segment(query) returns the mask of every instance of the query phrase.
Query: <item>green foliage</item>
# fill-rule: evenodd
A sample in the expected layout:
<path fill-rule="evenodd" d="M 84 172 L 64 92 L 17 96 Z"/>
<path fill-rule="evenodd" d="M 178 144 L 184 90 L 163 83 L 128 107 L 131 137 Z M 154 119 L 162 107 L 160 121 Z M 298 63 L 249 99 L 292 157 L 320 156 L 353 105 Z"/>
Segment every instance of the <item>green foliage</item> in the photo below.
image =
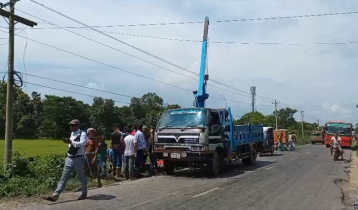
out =
<path fill-rule="evenodd" d="M 262 113 L 255 111 L 257 112 L 250 112 L 243 115 L 240 119 L 235 121 L 235 124 L 241 125 L 246 124 L 253 124 L 255 125 L 266 124 L 267 120 L 267 119 Z"/>
<path fill-rule="evenodd" d="M 116 106 L 113 100 L 104 99 L 100 97 L 94 97 L 92 105 L 85 104 L 71 97 L 61 97 L 50 95 L 45 95 L 44 99 L 37 92 L 33 92 L 30 97 L 19 88 L 15 88 L 14 107 L 14 137 L 24 139 L 43 138 L 58 139 L 68 136 L 70 132 L 68 122 L 73 119 L 78 119 L 82 122 L 83 129 L 90 127 L 94 127 L 102 134 L 107 135 L 111 133 L 114 125 L 117 124 L 121 126 L 131 126 L 143 124 L 150 126 L 155 126 L 160 118 L 162 112 L 167 109 L 178 108 L 181 106 L 175 104 L 163 105 L 163 99 L 155 93 L 148 93 L 139 98 L 135 97 L 131 99 L 131 105 L 120 107 Z M 0 136 L 4 136 L 5 126 L 6 83 L 0 83 Z"/>

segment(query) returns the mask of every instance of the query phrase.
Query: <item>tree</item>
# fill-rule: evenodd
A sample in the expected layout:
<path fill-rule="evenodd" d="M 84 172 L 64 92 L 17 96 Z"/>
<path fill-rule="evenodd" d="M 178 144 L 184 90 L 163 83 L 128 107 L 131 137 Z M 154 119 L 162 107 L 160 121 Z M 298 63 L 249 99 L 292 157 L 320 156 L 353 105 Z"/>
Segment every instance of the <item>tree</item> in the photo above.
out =
<path fill-rule="evenodd" d="M 109 99 L 104 99 L 100 97 L 96 97 L 93 99 L 93 103 L 90 109 L 90 116 L 89 120 L 91 126 L 96 128 L 99 133 L 105 134 L 109 134 L 112 130 L 114 124 L 118 123 L 118 120 L 115 120 L 119 117 L 115 115 L 115 104 L 113 100 Z"/>
<path fill-rule="evenodd" d="M 265 124 L 267 123 L 267 119 L 262 113 L 255 111 L 257 112 L 250 112 L 243 115 L 240 119 L 235 122 L 235 124 L 249 124 L 249 123 L 254 125 Z"/>
<path fill-rule="evenodd" d="M 72 119 L 78 119 L 82 122 L 88 122 L 89 117 L 86 113 L 87 107 L 82 101 L 78 101 L 71 97 L 61 97 L 55 96 L 45 95 L 45 99 L 43 101 L 43 110 L 41 114 L 41 124 L 39 128 L 39 135 L 42 137 L 61 138 L 69 135 L 70 130 L 68 124 Z"/>
<path fill-rule="evenodd" d="M 294 115 L 297 111 L 296 109 L 286 108 L 282 108 L 284 109 L 280 109 L 277 113 L 278 123 L 278 127 L 284 129 L 289 127 L 295 125 L 296 121 L 294 117 Z"/>

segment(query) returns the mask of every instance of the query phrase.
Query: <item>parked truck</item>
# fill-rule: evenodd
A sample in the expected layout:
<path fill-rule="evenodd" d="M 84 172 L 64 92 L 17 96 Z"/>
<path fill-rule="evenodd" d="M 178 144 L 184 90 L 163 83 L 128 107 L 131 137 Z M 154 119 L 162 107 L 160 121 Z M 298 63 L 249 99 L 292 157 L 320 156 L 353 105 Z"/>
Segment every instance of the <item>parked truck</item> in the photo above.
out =
<path fill-rule="evenodd" d="M 154 155 L 158 158 L 163 159 L 163 163 L 166 173 L 173 174 L 175 167 L 194 167 L 207 166 L 211 175 L 218 176 L 221 167 L 225 161 L 230 162 L 241 159 L 244 164 L 250 165 L 255 163 L 257 156 L 256 150 L 257 146 L 263 142 L 263 125 L 249 125 L 235 126 L 233 120 L 230 108 L 212 109 L 214 108 L 205 108 L 205 101 L 210 97 L 206 92 L 206 85 L 209 77 L 206 71 L 206 65 L 207 37 L 209 21 L 207 17 L 205 21 L 203 42 L 202 43 L 202 50 L 201 65 L 199 77 L 199 86 L 198 91 L 193 91 L 195 97 L 194 104 L 194 108 L 183 108 L 164 111 L 160 119 L 155 132 L 154 145 Z"/>

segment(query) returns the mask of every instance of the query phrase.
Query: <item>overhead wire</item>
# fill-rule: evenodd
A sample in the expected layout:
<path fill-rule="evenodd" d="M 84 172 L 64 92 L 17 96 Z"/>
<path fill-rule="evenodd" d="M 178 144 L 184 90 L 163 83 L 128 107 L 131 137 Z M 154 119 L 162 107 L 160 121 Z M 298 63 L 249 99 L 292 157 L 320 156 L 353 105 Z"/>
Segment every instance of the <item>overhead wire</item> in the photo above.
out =
<path fill-rule="evenodd" d="M 199 75 L 198 73 L 191 71 L 173 63 L 153 54 L 141 49 L 123 41 L 116 38 L 105 33 L 77 20 L 66 15 L 58 11 L 38 2 L 34 0 L 29 0 L 32 2 L 50 11 L 68 19 L 86 27 L 103 35 L 110 38 L 123 44 L 139 51 L 145 54 L 155 58 L 161 61 L 176 67 L 185 71 L 193 74 L 197 76 Z M 231 86 L 225 84 L 221 82 L 217 81 L 211 79 L 211 81 L 220 85 L 230 88 L 235 89 L 235 90 L 246 94 L 251 94 L 247 92 Z M 262 96 L 257 95 L 257 97 L 263 98 L 265 99 L 269 99 L 269 98 Z"/>
<path fill-rule="evenodd" d="M 136 96 L 131 96 L 119 93 L 103 90 L 89 87 L 73 83 L 68 82 L 50 78 L 37 75 L 28 73 L 20 72 L 21 73 L 28 76 L 42 79 L 56 82 L 65 84 L 70 85 L 87 89 L 101 92 L 115 95 L 124 97 L 131 98 L 135 97 Z M 235 103 L 246 104 L 250 105 L 250 103 L 249 103 L 238 101 L 233 100 L 229 99 L 225 99 L 225 100 L 230 101 Z M 216 96 L 212 96 L 210 97 L 218 99 L 223 100 L 222 98 Z M 261 104 L 258 106 L 268 106 L 266 105 L 261 105 Z"/>
<path fill-rule="evenodd" d="M 352 12 L 345 12 L 333 13 L 311 14 L 306 15 L 284 16 L 271 17 L 257 18 L 242 18 L 238 19 L 216 20 L 211 20 L 211 22 L 216 23 L 225 23 L 240 22 L 255 21 L 274 20 L 295 19 L 304 18 L 319 17 L 330 16 L 345 15 L 349 15 L 358 14 L 358 12 L 354 11 Z M 124 27 L 135 27 L 139 26 L 143 27 L 150 26 L 158 26 L 179 25 L 185 25 L 202 24 L 205 22 L 203 21 L 188 21 L 184 22 L 171 22 L 155 23 L 151 23 L 129 24 L 107 25 L 94 25 L 88 27 L 96 28 L 103 28 Z M 89 28 L 85 26 L 84 26 L 64 26 L 64 27 L 72 29 L 76 29 Z M 41 28 L 31 28 L 34 29 L 59 29 L 61 28 L 53 27 L 45 27 Z"/>
<path fill-rule="evenodd" d="M 65 30 L 76 35 L 101 45 L 109 48 L 127 55 L 140 60 L 147 63 L 160 68 L 185 77 L 195 81 L 199 81 L 199 80 L 186 75 L 175 71 L 146 60 L 139 57 L 126 52 L 119 49 L 103 43 L 95 40 L 83 35 L 72 31 L 68 29 L 64 28 L 64 30 Z M 207 84 L 210 86 L 223 90 L 239 95 L 247 97 L 252 97 L 250 96 L 235 92 L 231 90 L 226 89 L 212 84 Z M 57 24 L 55 24 L 43 19 L 36 16 L 23 11 L 21 10 L 17 10 L 25 14 L 40 20 L 47 22 L 48 24 L 55 25 Z M 189 71 L 192 73 L 194 72 Z M 250 93 L 245 93 L 248 94 Z"/>
<path fill-rule="evenodd" d="M 208 43 L 213 44 L 227 44 L 248 45 L 281 45 L 294 46 L 298 46 L 307 44 L 324 45 L 343 45 L 354 44 L 358 44 L 358 41 L 354 41 L 336 42 L 324 42 L 304 43 L 295 43 L 269 42 L 259 42 L 255 43 L 253 42 L 233 41 L 208 41 Z M 112 34 L 116 34 L 120 35 L 136 37 L 152 39 L 165 40 L 172 41 L 187 42 L 198 43 L 202 43 L 202 40 L 183 39 L 175 38 L 160 37 L 154 36 L 145 35 L 133 34 L 124 33 L 107 31 L 103 31 L 101 32 Z M 59 26 L 60 27 L 64 29 L 65 29 L 65 27 Z M 89 29 L 81 29 L 84 30 L 91 30 Z"/>
<path fill-rule="evenodd" d="M 91 97 L 94 98 L 99 96 L 88 95 L 90 94 L 88 94 L 80 93 L 72 91 L 65 90 L 57 88 L 47 86 L 39 84 L 29 82 L 25 82 L 25 83 L 36 86 L 50 89 L 64 92 L 75 94 Z M 129 102 L 125 102 L 111 99 L 112 100 L 115 102 L 123 104 L 130 104 Z"/>

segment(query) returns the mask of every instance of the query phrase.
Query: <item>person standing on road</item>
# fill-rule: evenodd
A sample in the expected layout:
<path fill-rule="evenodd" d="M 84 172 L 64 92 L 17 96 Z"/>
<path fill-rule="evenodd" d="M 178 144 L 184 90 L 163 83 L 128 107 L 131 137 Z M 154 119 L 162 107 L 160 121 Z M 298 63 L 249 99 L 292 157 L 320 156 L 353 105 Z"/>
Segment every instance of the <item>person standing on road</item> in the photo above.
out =
<path fill-rule="evenodd" d="M 64 190 L 69 177 L 73 169 L 75 170 L 79 177 L 81 183 L 82 191 L 82 195 L 77 200 L 82 200 L 86 199 L 87 195 L 87 180 L 84 174 L 84 170 L 85 160 L 84 156 L 85 152 L 85 146 L 87 141 L 87 137 L 86 132 L 80 131 L 80 121 L 74 118 L 69 124 L 72 130 L 71 135 L 69 139 L 67 138 L 63 140 L 65 143 L 69 144 L 69 147 L 67 156 L 64 167 L 62 176 L 55 191 L 52 195 L 44 199 L 54 202 L 58 200 L 59 196 Z"/>
<path fill-rule="evenodd" d="M 131 134 L 131 129 L 127 129 L 126 132 L 127 135 L 126 136 L 124 139 L 124 145 L 125 147 L 123 159 L 124 160 L 123 163 L 122 171 L 123 175 L 126 179 L 133 180 L 135 172 L 134 171 L 134 165 L 136 160 L 137 142 L 136 138 L 132 135 Z"/>
<path fill-rule="evenodd" d="M 293 132 L 292 131 L 289 135 L 288 140 L 288 144 L 290 145 L 288 145 L 290 150 L 295 150 L 295 136 Z"/>
<path fill-rule="evenodd" d="M 120 175 L 121 167 L 122 166 L 123 146 L 121 143 L 122 142 L 121 140 L 122 134 L 120 131 L 119 126 L 116 125 L 114 128 L 114 132 L 112 134 L 112 141 L 113 159 L 113 177 L 117 177 L 117 179 Z"/>
<path fill-rule="evenodd" d="M 155 175 L 156 174 L 157 166 L 157 161 L 153 153 L 154 148 L 154 128 L 151 128 L 150 131 L 150 136 L 148 138 L 148 147 L 147 147 L 150 160 L 151 164 L 150 169 L 150 173 L 151 175 Z"/>
<path fill-rule="evenodd" d="M 334 135 L 331 139 L 331 149 L 330 147 L 331 156 L 333 156 L 333 147 L 334 145 L 338 146 L 338 148 L 341 153 L 342 158 L 343 160 L 343 151 L 340 145 L 341 145 L 341 141 L 342 141 L 340 137 L 339 138 L 338 133 L 336 133 L 335 136 Z"/>
<path fill-rule="evenodd" d="M 99 147 L 99 142 L 97 138 L 95 137 L 96 131 L 94 128 L 90 128 L 87 130 L 87 134 L 88 138 L 85 148 L 86 161 L 85 165 L 86 171 L 85 169 L 86 173 L 89 169 L 90 173 L 90 175 L 96 178 L 97 178 L 98 184 L 98 188 L 102 187 L 101 181 L 100 178 L 98 171 L 98 164 L 97 159 L 96 159 Z"/>
<path fill-rule="evenodd" d="M 138 171 L 138 172 L 142 169 L 144 168 L 145 162 L 144 157 L 145 159 L 146 149 L 147 149 L 145 137 L 142 131 L 143 127 L 143 125 L 139 125 L 141 126 L 138 126 L 137 131 L 135 135 L 136 140 L 138 144 L 137 150 L 136 167 Z"/>

